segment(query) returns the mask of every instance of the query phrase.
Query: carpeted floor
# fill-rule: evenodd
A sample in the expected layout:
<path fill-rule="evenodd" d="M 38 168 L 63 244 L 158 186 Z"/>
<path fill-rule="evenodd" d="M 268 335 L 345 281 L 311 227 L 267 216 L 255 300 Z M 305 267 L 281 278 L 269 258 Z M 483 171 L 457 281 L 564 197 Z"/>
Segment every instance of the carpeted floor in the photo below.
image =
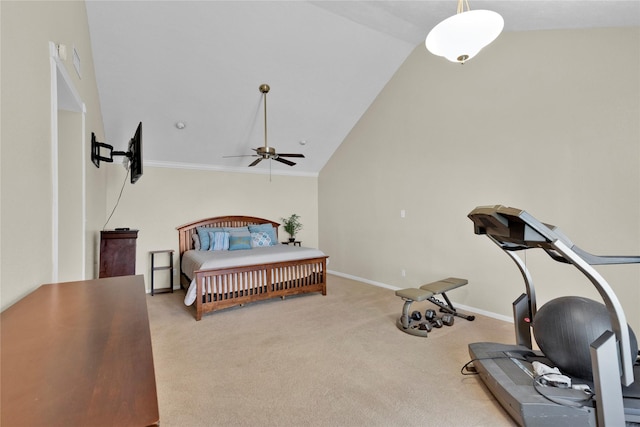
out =
<path fill-rule="evenodd" d="M 161 425 L 166 426 L 435 426 L 516 426 L 477 377 L 460 375 L 460 369 L 469 359 L 467 347 L 468 342 L 489 341 L 509 343 L 513 342 L 513 324 L 481 316 L 470 322 L 456 317 L 454 326 L 436 329 L 426 338 L 411 336 L 398 330 L 395 323 L 404 302 L 391 290 L 329 275 L 327 296 L 312 294 L 260 302 L 209 314 L 197 323 L 193 316 L 194 309 L 183 305 L 184 291 L 147 297 L 153 345 Z M 412 308 L 423 311 L 433 304 L 415 302 Z"/>

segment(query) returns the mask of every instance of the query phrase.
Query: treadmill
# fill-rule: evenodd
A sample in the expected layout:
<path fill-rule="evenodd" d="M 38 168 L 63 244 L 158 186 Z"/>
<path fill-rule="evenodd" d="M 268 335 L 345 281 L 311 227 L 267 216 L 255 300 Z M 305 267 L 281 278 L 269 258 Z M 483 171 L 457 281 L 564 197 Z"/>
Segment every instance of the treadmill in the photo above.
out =
<path fill-rule="evenodd" d="M 485 235 L 508 254 L 518 266 L 524 280 L 526 291 L 513 302 L 513 312 L 516 337 L 516 345 L 482 342 L 469 344 L 469 352 L 476 372 L 502 406 L 519 425 L 528 427 L 549 426 L 574 426 L 613 427 L 640 424 L 640 367 L 637 356 L 632 356 L 630 335 L 622 305 L 607 282 L 591 265 L 640 263 L 640 256 L 596 256 L 577 247 L 556 227 L 539 221 L 525 211 L 515 208 L 496 205 L 476 207 L 468 216 L 473 222 L 475 234 Z M 536 297 L 532 278 L 523 260 L 516 252 L 541 248 L 555 261 L 573 265 L 586 276 L 599 292 L 611 318 L 612 330 L 605 332 L 590 345 L 593 382 L 571 377 L 572 384 L 585 384 L 595 393 L 592 398 L 583 390 L 546 386 L 536 383 L 532 363 L 537 360 L 549 366 L 554 366 L 540 351 L 532 349 L 531 325 L 536 314 Z"/>

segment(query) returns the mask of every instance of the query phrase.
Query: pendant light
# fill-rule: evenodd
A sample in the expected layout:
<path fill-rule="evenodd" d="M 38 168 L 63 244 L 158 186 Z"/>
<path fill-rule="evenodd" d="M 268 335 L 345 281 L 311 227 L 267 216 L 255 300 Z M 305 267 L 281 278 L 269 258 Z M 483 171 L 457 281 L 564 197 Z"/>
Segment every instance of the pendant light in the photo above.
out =
<path fill-rule="evenodd" d="M 504 22 L 502 16 L 495 12 L 487 10 L 470 10 L 468 0 L 458 0 L 457 13 L 441 22 L 430 31 L 425 42 L 426 47 L 432 54 L 444 57 L 452 62 L 463 63 L 472 58 L 483 48 L 495 40 L 503 30 Z"/>

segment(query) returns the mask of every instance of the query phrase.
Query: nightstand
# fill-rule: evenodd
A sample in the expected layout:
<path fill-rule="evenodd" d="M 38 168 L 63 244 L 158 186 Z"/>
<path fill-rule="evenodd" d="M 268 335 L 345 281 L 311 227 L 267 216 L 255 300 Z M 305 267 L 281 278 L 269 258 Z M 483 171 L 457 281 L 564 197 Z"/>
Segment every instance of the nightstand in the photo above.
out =
<path fill-rule="evenodd" d="M 294 242 L 288 241 L 283 241 L 282 244 L 289 245 L 289 244 L 293 244 L 295 246 L 301 246 L 301 241 L 292 241 Z"/>
<path fill-rule="evenodd" d="M 173 256 L 174 250 L 158 250 L 156 251 L 150 251 L 151 257 L 151 293 L 152 297 L 155 293 L 165 293 L 169 292 L 173 293 Z M 169 270 L 169 280 L 170 284 L 169 288 L 162 288 L 155 291 L 154 284 L 154 280 L 155 272 L 161 270 Z M 168 265 L 159 266 L 155 266 L 155 254 L 168 254 L 169 261 Z"/>

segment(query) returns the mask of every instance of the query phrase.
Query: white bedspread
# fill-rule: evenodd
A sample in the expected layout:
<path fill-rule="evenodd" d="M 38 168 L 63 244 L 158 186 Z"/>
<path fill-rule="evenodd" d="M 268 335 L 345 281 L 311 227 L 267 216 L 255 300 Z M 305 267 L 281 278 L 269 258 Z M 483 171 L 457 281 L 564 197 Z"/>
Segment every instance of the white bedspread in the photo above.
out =
<path fill-rule="evenodd" d="M 203 270 L 225 268 L 259 264 L 267 264 L 276 262 L 321 257 L 326 256 L 323 252 L 317 249 L 280 244 L 273 246 L 251 248 L 253 249 L 230 251 L 202 251 L 190 250 L 185 252 L 182 257 L 181 267 L 183 272 L 192 280 L 184 300 L 185 305 L 192 305 L 196 298 L 196 287 L 194 277 L 194 272 L 198 270 Z"/>

